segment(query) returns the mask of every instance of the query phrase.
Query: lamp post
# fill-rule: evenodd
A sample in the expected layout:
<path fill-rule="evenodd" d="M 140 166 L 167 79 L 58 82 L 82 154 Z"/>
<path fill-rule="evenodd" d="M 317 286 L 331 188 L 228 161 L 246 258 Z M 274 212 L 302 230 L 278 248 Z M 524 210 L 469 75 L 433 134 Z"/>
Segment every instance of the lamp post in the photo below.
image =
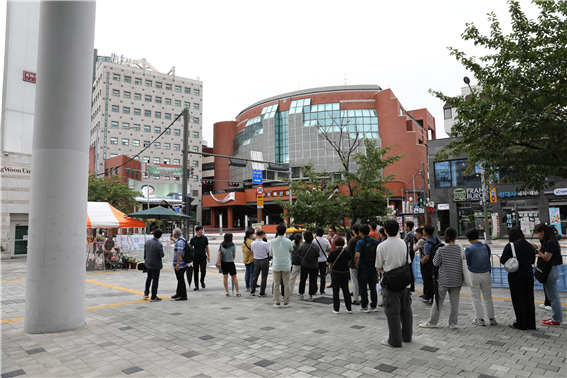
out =
<path fill-rule="evenodd" d="M 487 200 L 486 192 L 486 188 L 484 172 L 485 172 L 484 168 L 481 164 L 481 172 L 482 194 L 483 213 L 484 217 L 484 235 L 486 244 L 491 244 L 490 229 L 488 219 L 488 208 L 486 198 Z M 470 85 L 470 79 L 466 76 L 462 79 L 468 86 L 472 95 L 472 89 Z"/>

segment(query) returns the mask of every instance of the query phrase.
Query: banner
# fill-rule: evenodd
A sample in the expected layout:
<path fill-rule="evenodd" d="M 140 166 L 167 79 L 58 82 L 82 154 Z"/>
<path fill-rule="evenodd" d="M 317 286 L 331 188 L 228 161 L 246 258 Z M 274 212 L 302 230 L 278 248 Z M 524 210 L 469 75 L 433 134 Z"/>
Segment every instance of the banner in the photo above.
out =
<path fill-rule="evenodd" d="M 116 235 L 117 245 L 122 252 L 127 251 L 143 251 L 146 240 L 151 240 L 153 237 L 153 235 L 147 235 L 136 234 L 132 235 Z M 161 238 L 159 239 L 163 246 L 165 252 L 172 250 L 171 234 L 163 234 Z"/>
<path fill-rule="evenodd" d="M 142 196 L 134 198 L 139 202 L 144 203 L 148 202 L 153 203 L 159 202 L 162 200 L 179 200 L 172 203 L 180 203 L 182 196 L 182 189 L 181 184 L 157 183 L 146 183 L 138 180 L 128 179 L 128 183 L 131 188 L 142 193 Z M 191 193 L 188 185 L 187 193 Z"/>
<path fill-rule="evenodd" d="M 220 200 L 214 197 L 214 196 L 211 192 L 211 196 L 216 202 L 220 203 L 224 203 L 228 202 L 232 200 L 235 200 L 235 193 L 233 192 L 229 193 L 228 194 L 224 199 L 220 199 Z"/>
<path fill-rule="evenodd" d="M 499 238 L 500 234 L 499 220 L 498 213 L 493 213 L 491 214 L 492 222 L 492 230 L 491 235 L 493 239 Z"/>
<path fill-rule="evenodd" d="M 520 223 L 520 227 L 522 231 L 526 237 L 531 236 L 536 225 L 540 223 L 538 211 L 518 211 L 518 214 Z"/>
<path fill-rule="evenodd" d="M 173 176 L 182 177 L 183 173 L 182 168 L 157 166 L 147 164 L 147 171 L 149 175 L 156 175 Z"/>
<path fill-rule="evenodd" d="M 556 207 L 550 207 L 549 209 L 550 221 L 550 225 L 555 226 L 557 230 L 559 235 L 562 235 L 561 224 L 560 213 L 560 209 Z"/>

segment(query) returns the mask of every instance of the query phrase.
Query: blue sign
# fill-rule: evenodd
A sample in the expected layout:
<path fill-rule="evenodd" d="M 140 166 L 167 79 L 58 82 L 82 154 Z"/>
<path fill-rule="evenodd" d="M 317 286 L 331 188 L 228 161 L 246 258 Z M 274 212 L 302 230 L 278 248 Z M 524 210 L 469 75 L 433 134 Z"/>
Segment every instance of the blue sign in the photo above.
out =
<path fill-rule="evenodd" d="M 263 180 L 262 171 L 260 170 L 254 170 L 253 168 L 252 175 L 252 183 L 255 184 L 263 184 Z"/>

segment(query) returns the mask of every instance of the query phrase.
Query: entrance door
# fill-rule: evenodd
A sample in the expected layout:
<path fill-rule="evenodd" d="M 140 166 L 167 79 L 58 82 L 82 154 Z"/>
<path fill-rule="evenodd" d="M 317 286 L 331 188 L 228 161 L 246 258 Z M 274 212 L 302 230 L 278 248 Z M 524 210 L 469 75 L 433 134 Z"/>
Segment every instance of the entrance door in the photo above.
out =
<path fill-rule="evenodd" d="M 450 211 L 448 210 L 440 210 L 438 211 L 439 229 L 439 235 L 444 237 L 444 233 L 447 228 L 450 227 Z"/>
<path fill-rule="evenodd" d="M 15 225 L 15 236 L 14 255 L 23 255 L 27 254 L 28 234 L 28 225 Z"/>

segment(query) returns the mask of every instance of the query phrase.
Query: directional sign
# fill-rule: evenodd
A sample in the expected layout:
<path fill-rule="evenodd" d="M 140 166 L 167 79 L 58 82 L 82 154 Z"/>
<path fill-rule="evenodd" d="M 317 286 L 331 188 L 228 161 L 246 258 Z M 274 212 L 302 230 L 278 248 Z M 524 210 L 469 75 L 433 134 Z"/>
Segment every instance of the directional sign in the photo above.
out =
<path fill-rule="evenodd" d="M 257 195 L 257 207 L 259 208 L 263 208 L 264 203 L 264 199 L 262 195 Z"/>
<path fill-rule="evenodd" d="M 262 195 L 264 193 L 264 189 L 263 186 L 259 185 L 260 186 L 256 187 L 256 192 L 258 195 Z"/>
<path fill-rule="evenodd" d="M 263 180 L 262 171 L 260 170 L 253 169 L 252 172 L 252 183 L 255 184 L 263 184 Z"/>

